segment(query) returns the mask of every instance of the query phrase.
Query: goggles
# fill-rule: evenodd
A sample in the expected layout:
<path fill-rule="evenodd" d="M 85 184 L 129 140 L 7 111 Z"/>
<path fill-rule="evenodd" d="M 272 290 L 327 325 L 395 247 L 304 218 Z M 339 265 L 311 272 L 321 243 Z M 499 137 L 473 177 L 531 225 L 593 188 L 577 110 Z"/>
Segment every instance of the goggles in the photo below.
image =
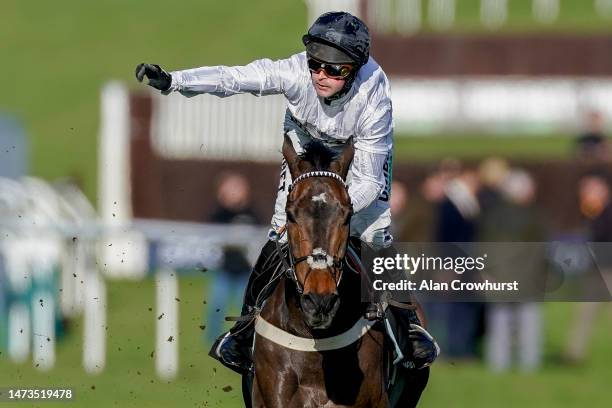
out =
<path fill-rule="evenodd" d="M 325 63 L 317 60 L 311 57 L 307 58 L 309 70 L 313 73 L 317 73 L 321 70 L 323 70 L 327 76 L 333 79 L 343 79 L 347 77 L 353 71 L 354 67 L 349 64 L 335 64 Z"/>

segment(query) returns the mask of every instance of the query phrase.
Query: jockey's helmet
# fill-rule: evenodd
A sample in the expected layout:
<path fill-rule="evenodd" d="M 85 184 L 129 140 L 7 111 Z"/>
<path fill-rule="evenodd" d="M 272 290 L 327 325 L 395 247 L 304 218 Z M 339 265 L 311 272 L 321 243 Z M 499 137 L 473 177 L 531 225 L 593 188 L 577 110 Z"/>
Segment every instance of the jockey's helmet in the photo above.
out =
<path fill-rule="evenodd" d="M 365 23 L 358 18 L 346 12 L 329 12 L 323 14 L 316 20 L 302 39 L 308 54 L 321 61 L 331 63 L 340 64 L 344 63 L 353 64 L 358 68 L 362 66 L 368 61 L 370 46 L 370 33 Z"/>

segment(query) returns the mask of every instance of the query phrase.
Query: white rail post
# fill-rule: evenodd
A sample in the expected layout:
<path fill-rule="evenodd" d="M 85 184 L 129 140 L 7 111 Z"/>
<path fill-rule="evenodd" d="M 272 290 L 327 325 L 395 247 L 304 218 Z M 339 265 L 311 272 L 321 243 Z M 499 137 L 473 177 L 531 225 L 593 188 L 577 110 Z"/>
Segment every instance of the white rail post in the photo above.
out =
<path fill-rule="evenodd" d="M 534 18 L 541 23 L 546 24 L 551 24 L 558 18 L 560 10 L 560 5 L 559 0 L 533 0 L 532 6 L 532 10 Z"/>
<path fill-rule="evenodd" d="M 157 317 L 155 360 L 157 373 L 161 378 L 168 379 L 172 379 L 177 375 L 178 369 L 178 300 L 178 280 L 176 276 L 176 272 L 166 267 L 161 267 L 156 274 L 156 319 Z"/>
<path fill-rule="evenodd" d="M 23 239 L 18 237 L 14 234 L 10 234 L 4 242 L 3 247 L 7 277 L 9 281 L 9 287 L 13 294 L 18 300 L 14 301 L 9 305 L 8 314 L 8 353 L 12 361 L 19 363 L 25 362 L 30 354 L 31 350 L 31 342 L 32 332 L 29 305 L 26 299 L 30 294 L 32 279 L 31 272 L 27 264 L 27 242 Z"/>
<path fill-rule="evenodd" d="M 508 4 L 507 0 L 481 0 L 480 5 L 480 16 L 481 22 L 487 29 L 496 29 L 501 27 L 506 22 L 508 14 Z"/>
<path fill-rule="evenodd" d="M 308 27 L 322 14 L 329 11 L 345 11 L 357 16 L 359 12 L 359 0 L 305 0 L 307 8 L 308 21 L 307 22 Z"/>
<path fill-rule="evenodd" d="M 84 273 L 84 297 L 85 299 L 83 313 L 84 338 L 83 347 L 83 364 L 85 371 L 91 374 L 101 373 L 105 366 L 106 350 L 106 312 L 107 308 L 106 291 L 106 285 L 99 271 L 95 269 L 81 271 Z"/>
<path fill-rule="evenodd" d="M 595 0 L 595 9 L 600 16 L 604 17 L 608 17 L 612 16 L 612 0 Z"/>
<path fill-rule="evenodd" d="M 41 236 L 33 237 L 28 240 L 30 264 L 34 289 L 31 298 L 33 345 L 33 361 L 36 368 L 42 371 L 46 371 L 54 367 L 55 359 L 56 334 L 55 329 L 57 303 L 52 292 L 55 273 L 58 271 L 61 247 L 59 236 L 47 233 Z"/>
<path fill-rule="evenodd" d="M 429 21 L 432 28 L 442 31 L 450 29 L 454 25 L 456 8 L 455 0 L 429 0 Z"/>
<path fill-rule="evenodd" d="M 101 95 L 101 122 L 99 138 L 98 160 L 99 209 L 102 222 L 114 229 L 104 236 L 99 247 L 99 255 L 106 274 L 115 276 L 137 278 L 144 276 L 146 272 L 147 250 L 145 238 L 135 231 L 130 230 L 129 225 L 132 219 L 130 175 L 130 116 L 129 95 L 127 89 L 118 82 L 109 82 L 103 89 Z"/>
<path fill-rule="evenodd" d="M 397 31 L 403 34 L 411 34 L 420 30 L 422 25 L 422 4 L 421 0 L 400 0 L 396 2 L 395 19 L 395 24 Z"/>

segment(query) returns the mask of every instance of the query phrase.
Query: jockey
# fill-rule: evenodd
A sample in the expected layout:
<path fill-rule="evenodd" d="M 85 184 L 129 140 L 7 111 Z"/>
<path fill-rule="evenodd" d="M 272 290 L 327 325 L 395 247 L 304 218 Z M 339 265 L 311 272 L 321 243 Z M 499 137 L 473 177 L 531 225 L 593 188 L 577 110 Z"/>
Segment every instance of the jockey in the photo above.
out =
<path fill-rule="evenodd" d="M 168 73 L 155 64 L 139 64 L 136 69 L 137 80 L 142 81 L 146 75 L 149 85 L 165 93 L 178 92 L 188 96 L 205 93 L 223 97 L 241 93 L 250 93 L 255 95 L 284 94 L 288 104 L 284 120 L 284 131 L 292 140 L 297 152 L 314 137 L 333 150 L 339 150 L 349 137 L 354 136 L 355 155 L 349 173 L 349 192 L 354 214 L 351 220 L 351 235 L 375 249 L 389 248 L 393 242 L 389 229 L 391 219 L 389 207 L 393 137 L 392 107 L 388 80 L 382 69 L 370 55 L 370 37 L 368 29 L 361 20 L 345 12 L 330 12 L 320 16 L 302 38 L 306 51 L 280 60 L 260 59 L 244 66 L 229 67 L 223 66 L 202 67 Z M 283 161 L 269 240 L 262 250 L 250 277 L 245 293 L 242 316 L 250 315 L 261 306 L 261 300 L 271 293 L 267 284 L 270 280 L 273 268 L 265 268 L 266 262 L 276 251 L 276 239 L 286 239 L 281 232 L 286 221 L 285 206 L 292 177 Z M 393 318 L 387 319 L 389 335 L 393 336 L 404 367 L 419 368 L 429 366 L 440 352 L 435 341 L 421 326 L 419 319 L 413 310 L 393 308 Z M 243 319 L 216 341 L 211 351 L 211 355 L 233 370 L 243 373 L 252 367 L 251 358 L 254 330 L 253 319 Z M 383 317 L 380 305 L 372 304 L 367 307 L 366 318 L 375 319 Z"/>

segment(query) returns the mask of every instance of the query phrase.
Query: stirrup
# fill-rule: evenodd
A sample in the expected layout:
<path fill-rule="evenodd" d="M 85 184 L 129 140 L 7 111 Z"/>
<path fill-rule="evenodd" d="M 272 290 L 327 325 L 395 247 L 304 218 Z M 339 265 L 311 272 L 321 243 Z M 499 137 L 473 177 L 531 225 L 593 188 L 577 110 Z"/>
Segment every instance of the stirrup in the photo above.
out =
<path fill-rule="evenodd" d="M 364 315 L 366 319 L 371 321 L 382 320 L 384 316 L 384 313 L 383 308 L 381 304 L 376 302 L 372 302 L 367 305 Z"/>

